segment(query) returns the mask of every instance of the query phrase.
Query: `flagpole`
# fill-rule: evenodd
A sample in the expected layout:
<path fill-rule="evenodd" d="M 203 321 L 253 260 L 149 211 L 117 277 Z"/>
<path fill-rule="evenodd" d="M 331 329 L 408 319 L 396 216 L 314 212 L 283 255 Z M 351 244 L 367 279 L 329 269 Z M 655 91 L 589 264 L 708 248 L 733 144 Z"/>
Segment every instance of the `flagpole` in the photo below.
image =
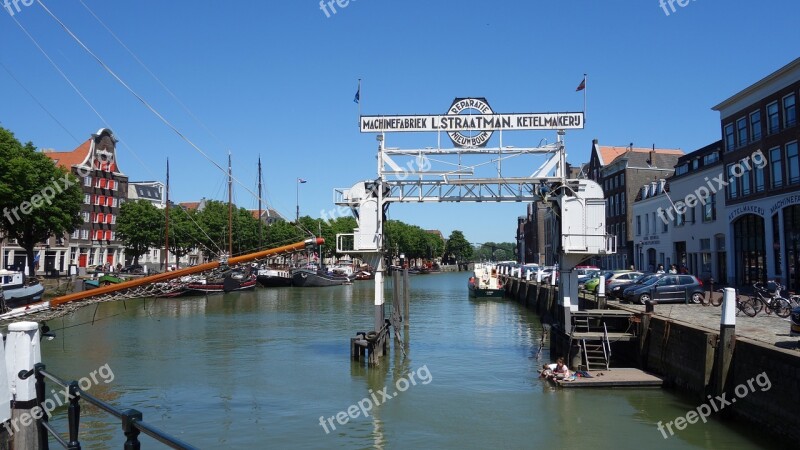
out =
<path fill-rule="evenodd" d="M 299 224 L 299 186 L 300 182 L 299 179 L 296 179 L 296 224 Z"/>
<path fill-rule="evenodd" d="M 587 101 L 587 90 L 588 86 L 587 83 L 587 78 L 588 78 L 587 74 L 584 74 L 584 90 L 583 88 L 584 96 L 584 109 L 583 107 L 584 113 L 584 124 L 586 123 Z"/>
<path fill-rule="evenodd" d="M 358 87 L 357 91 L 358 99 L 358 125 L 360 129 L 360 120 L 362 108 L 361 91 L 362 80 L 360 77 L 358 80 Z"/>

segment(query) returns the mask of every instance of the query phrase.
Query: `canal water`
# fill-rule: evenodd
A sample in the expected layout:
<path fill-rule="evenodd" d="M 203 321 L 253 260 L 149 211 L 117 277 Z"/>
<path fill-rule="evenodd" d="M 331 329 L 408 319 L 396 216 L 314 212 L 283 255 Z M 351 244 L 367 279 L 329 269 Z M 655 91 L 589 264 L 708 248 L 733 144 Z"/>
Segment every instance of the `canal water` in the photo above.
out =
<path fill-rule="evenodd" d="M 277 288 L 205 298 L 137 300 L 84 308 L 74 315 L 48 323 L 58 337 L 43 343 L 43 358 L 49 370 L 67 379 L 84 379 L 89 392 L 120 407 L 143 411 L 144 420 L 200 448 L 404 448 L 483 449 L 572 448 L 657 449 L 692 448 L 724 449 L 766 448 L 769 444 L 716 419 L 692 425 L 665 439 L 655 423 L 671 421 L 700 405 L 696 400 L 658 389 L 602 390 L 557 390 L 537 377 L 537 369 L 552 359 L 546 347 L 540 352 L 542 326 L 535 314 L 508 300 L 469 300 L 465 272 L 411 276 L 411 319 L 405 356 L 394 343 L 382 367 L 369 369 L 349 359 L 349 339 L 357 331 L 370 331 L 373 319 L 373 282 L 327 288 Z M 80 429 L 83 448 L 121 448 L 124 440 L 119 423 L 97 409 L 84 406 Z M 58 408 L 52 421 L 59 430 L 67 431 L 65 408 Z M 160 444 L 144 436 L 143 448 L 160 448 Z"/>

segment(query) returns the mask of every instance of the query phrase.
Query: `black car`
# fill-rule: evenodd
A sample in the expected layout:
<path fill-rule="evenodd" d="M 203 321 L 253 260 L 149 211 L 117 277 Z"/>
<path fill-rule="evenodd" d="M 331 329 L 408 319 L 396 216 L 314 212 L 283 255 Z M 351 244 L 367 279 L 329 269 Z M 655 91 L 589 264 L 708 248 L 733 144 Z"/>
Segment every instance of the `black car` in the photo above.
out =
<path fill-rule="evenodd" d="M 652 278 L 641 285 L 635 285 L 625 289 L 624 294 L 625 301 L 641 303 L 642 304 L 649 300 L 653 300 L 660 303 L 675 302 L 683 303 L 687 301 L 694 303 L 700 303 L 705 295 L 703 288 L 702 282 L 693 275 L 686 275 L 664 274 L 656 278 Z"/>
<path fill-rule="evenodd" d="M 122 273 L 139 274 L 143 273 L 143 266 L 138 264 L 128 266 L 124 267 L 119 271 Z"/>
<path fill-rule="evenodd" d="M 613 281 L 606 287 L 606 295 L 610 298 L 623 299 L 625 290 L 634 286 L 640 286 L 651 279 L 658 276 L 657 274 L 649 273 L 645 273 L 632 280 L 625 280 Z"/>

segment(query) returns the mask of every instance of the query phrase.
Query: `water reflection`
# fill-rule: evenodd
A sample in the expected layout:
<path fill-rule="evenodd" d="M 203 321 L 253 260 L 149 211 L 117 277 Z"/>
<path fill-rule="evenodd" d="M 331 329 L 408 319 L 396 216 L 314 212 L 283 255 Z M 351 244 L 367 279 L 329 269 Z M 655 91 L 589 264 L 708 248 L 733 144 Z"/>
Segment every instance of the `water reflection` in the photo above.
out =
<path fill-rule="evenodd" d="M 469 300 L 463 274 L 412 276 L 411 328 L 401 329 L 406 355 L 394 343 L 383 365 L 371 368 L 349 360 L 349 337 L 373 328 L 373 282 L 326 288 L 277 288 L 198 298 L 131 301 L 86 308 L 69 317 L 49 323 L 59 337 L 42 345 L 47 368 L 66 378 L 81 378 L 106 363 L 114 370 L 115 381 L 96 392 L 119 407 L 135 407 L 143 412 L 145 420 L 201 448 L 524 448 L 555 446 L 560 448 L 597 447 L 631 448 L 646 445 L 650 450 L 676 447 L 747 448 L 755 445 L 720 423 L 685 430 L 687 434 L 664 441 L 653 424 L 682 414 L 695 405 L 662 390 L 559 391 L 538 378 L 537 369 L 551 358 L 546 349 L 537 356 L 542 327 L 536 315 L 508 300 Z M 386 387 L 394 388 L 399 379 L 425 365 L 433 376 L 430 384 L 412 386 L 372 410 L 369 416 L 350 420 L 327 435 L 319 423 L 320 416 L 329 418 Z M 119 448 L 124 441 L 118 422 L 87 407 L 81 424 L 84 448 Z M 65 416 L 61 414 L 53 421 L 58 430 L 67 430 Z"/>

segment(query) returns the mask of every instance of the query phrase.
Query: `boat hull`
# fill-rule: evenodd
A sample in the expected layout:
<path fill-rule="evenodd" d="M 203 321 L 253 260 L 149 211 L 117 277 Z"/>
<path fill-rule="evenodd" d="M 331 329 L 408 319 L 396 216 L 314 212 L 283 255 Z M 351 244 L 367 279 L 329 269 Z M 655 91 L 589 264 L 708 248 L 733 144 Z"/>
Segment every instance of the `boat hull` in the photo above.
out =
<path fill-rule="evenodd" d="M 469 295 L 474 298 L 502 298 L 504 293 L 504 289 L 478 288 L 471 284 L 469 286 Z"/>
<path fill-rule="evenodd" d="M 346 276 L 337 276 L 306 269 L 298 269 L 293 272 L 293 285 L 299 287 L 321 287 L 336 286 L 350 283 L 352 281 Z"/>
<path fill-rule="evenodd" d="M 285 287 L 292 286 L 293 279 L 284 277 L 268 275 L 259 275 L 257 278 L 258 284 L 264 287 Z"/>
<path fill-rule="evenodd" d="M 2 296 L 7 307 L 13 308 L 26 305 L 35 302 L 41 301 L 44 290 L 44 287 L 40 284 L 36 284 L 27 286 L 12 289 L 7 289 L 3 290 Z"/>

